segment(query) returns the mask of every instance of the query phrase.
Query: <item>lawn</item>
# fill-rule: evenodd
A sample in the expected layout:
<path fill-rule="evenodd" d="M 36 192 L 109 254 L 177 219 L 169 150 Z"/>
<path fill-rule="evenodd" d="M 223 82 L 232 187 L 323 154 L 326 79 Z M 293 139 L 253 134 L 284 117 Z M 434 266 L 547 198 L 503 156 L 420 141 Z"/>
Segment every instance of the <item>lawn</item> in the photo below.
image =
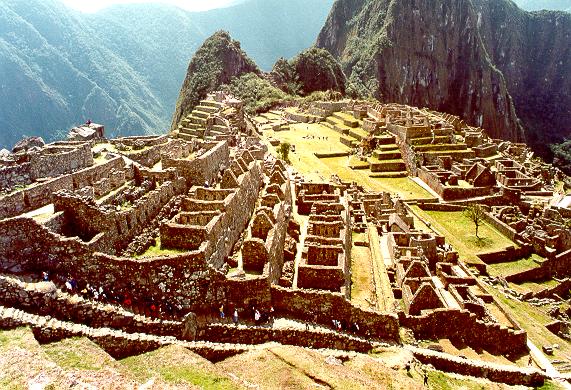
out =
<path fill-rule="evenodd" d="M 531 269 L 536 268 L 540 266 L 535 260 L 544 260 L 537 255 L 533 254 L 533 255 L 527 258 L 521 259 L 516 261 L 500 263 L 495 264 L 487 265 L 487 270 L 490 276 L 498 276 L 502 275 L 505 276 L 517 273 Z"/>
<path fill-rule="evenodd" d="M 460 211 L 456 212 L 430 211 L 421 210 L 418 206 L 411 206 L 412 210 L 416 213 L 423 219 L 429 222 L 433 228 L 446 237 L 447 242 L 450 243 L 459 254 L 462 260 L 469 263 L 481 263 L 481 260 L 475 255 L 480 253 L 500 250 L 508 246 L 516 246 L 516 244 L 507 237 L 503 235 L 489 224 L 484 222 L 479 228 L 479 234 L 480 238 L 476 238 L 475 233 L 475 228 L 473 222 Z"/>
<path fill-rule="evenodd" d="M 299 172 L 305 176 L 307 180 L 318 181 L 329 180 L 332 174 L 336 174 L 344 181 L 354 181 L 371 191 L 385 191 L 398 194 L 402 199 L 420 199 L 433 198 L 429 193 L 409 178 L 370 178 L 371 171 L 367 169 L 352 170 L 348 165 L 359 162 L 355 157 L 316 158 L 315 153 L 345 153 L 352 150 L 339 141 L 341 134 L 321 124 L 296 124 L 291 126 L 291 130 L 279 132 L 267 131 L 263 133 L 267 137 L 272 137 L 283 142 L 288 142 L 295 146 L 296 151 L 290 154 L 290 160 L 293 167 Z M 276 149 L 270 148 L 275 153 Z M 312 136 L 315 138 L 307 138 Z"/>
<path fill-rule="evenodd" d="M 374 287 L 371 254 L 369 248 L 360 246 L 354 246 L 351 251 L 351 301 L 360 306 L 366 308 L 371 308 L 367 301 L 371 301 Z"/>

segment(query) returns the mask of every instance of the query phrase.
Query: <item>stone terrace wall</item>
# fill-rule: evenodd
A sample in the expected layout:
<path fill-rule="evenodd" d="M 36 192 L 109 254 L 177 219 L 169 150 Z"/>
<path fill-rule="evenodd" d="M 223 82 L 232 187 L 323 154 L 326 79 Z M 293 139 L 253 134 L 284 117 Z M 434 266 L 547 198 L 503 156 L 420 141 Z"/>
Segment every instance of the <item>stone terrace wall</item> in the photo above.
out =
<path fill-rule="evenodd" d="M 108 253 L 116 253 L 126 246 L 135 235 L 142 231 L 148 222 L 157 215 L 165 204 L 174 196 L 182 194 L 186 189 L 184 179 L 180 178 L 173 182 L 165 182 L 157 189 L 149 192 L 135 202 L 133 206 L 124 211 L 106 211 L 85 199 L 67 193 L 58 193 L 54 204 L 55 212 L 64 211 L 68 224 L 67 229 L 71 229 L 81 237 L 90 237 L 105 231 L 105 240 Z"/>
<path fill-rule="evenodd" d="M 372 348 L 372 344 L 364 339 L 354 337 L 339 333 L 314 330 L 288 329 L 282 329 L 259 327 L 235 327 L 231 325 L 217 324 L 210 324 L 198 338 L 204 340 L 219 343 L 260 344 L 271 342 L 277 342 L 284 345 L 291 345 L 323 349 L 323 348 L 353 351 L 364 353 L 369 352 Z"/>
<path fill-rule="evenodd" d="M 518 238 L 518 234 L 516 230 L 504 223 L 500 220 L 490 213 L 486 212 L 484 215 L 484 220 L 504 235 L 514 241 Z"/>
<path fill-rule="evenodd" d="M 533 245 L 525 244 L 518 248 L 511 246 L 498 251 L 482 253 L 477 254 L 478 258 L 480 258 L 484 263 L 489 264 L 494 264 L 498 263 L 515 261 L 530 256 L 533 252 Z"/>
<path fill-rule="evenodd" d="M 474 348 L 483 348 L 493 354 L 515 354 L 525 351 L 527 338 L 525 332 L 520 330 L 516 331 L 509 329 L 498 324 L 486 324 L 477 320 L 476 315 L 467 311 L 448 309 L 436 309 L 432 311 L 425 311 L 421 316 L 408 316 L 399 311 L 400 324 L 411 329 L 417 337 L 424 339 L 432 339 L 447 338 L 453 340 L 459 340 Z"/>
<path fill-rule="evenodd" d="M 358 323 L 361 334 L 369 334 L 377 338 L 396 341 L 400 339 L 398 318 L 395 314 L 381 313 L 359 308 L 347 301 L 342 294 L 313 290 L 291 290 L 276 286 L 271 286 L 272 302 L 278 315 L 289 316 L 312 322 L 317 315 L 317 322 L 327 326 L 331 326 L 331 320 L 336 319 L 350 324 L 354 322 Z"/>
<path fill-rule="evenodd" d="M 33 181 L 31 171 L 31 164 L 28 162 L 10 166 L 0 166 L 0 191 L 4 190 L 8 191 L 16 186 L 23 185 L 27 185 Z"/>
<path fill-rule="evenodd" d="M 58 290 L 52 282 L 26 283 L 0 275 L 0 301 L 3 306 L 20 308 L 32 313 L 42 315 L 49 315 L 60 320 L 84 324 L 94 328 L 108 327 L 122 330 L 129 333 L 148 333 L 158 335 L 174 336 L 179 338 L 183 338 L 185 326 L 182 322 L 174 321 L 154 320 L 145 317 L 137 316 L 118 307 L 91 302 L 78 296 L 72 297 Z"/>
<path fill-rule="evenodd" d="M 491 381 L 503 383 L 510 385 L 521 385 L 535 387 L 542 386 L 546 377 L 544 373 L 535 369 L 493 364 L 479 361 L 470 360 L 450 355 L 429 350 L 409 347 L 417 359 L 424 364 L 430 364 L 438 370 L 460 374 L 480 378 L 485 378 Z"/>
<path fill-rule="evenodd" d="M 493 189 L 492 187 L 479 187 L 467 188 L 450 186 L 446 186 L 441 183 L 439 177 L 423 168 L 417 170 L 418 177 L 422 180 L 444 200 L 450 201 L 451 200 L 456 200 L 469 198 L 486 196 L 491 194 Z"/>
<path fill-rule="evenodd" d="M 250 170 L 238 178 L 239 186 L 235 194 L 225 206 L 225 212 L 221 218 L 220 231 L 213 236 L 218 240 L 210 243 L 213 249 L 211 260 L 212 264 L 217 267 L 222 265 L 225 258 L 231 254 L 232 249 L 246 227 L 255 208 L 259 193 L 263 183 L 263 176 L 259 161 L 250 162 Z"/>
<path fill-rule="evenodd" d="M 30 218 L 18 217 L 0 221 L 0 270 L 5 271 L 35 271 L 52 270 L 69 259 L 73 263 L 73 258 L 88 257 L 95 251 L 104 248 L 102 241 L 104 233 L 98 235 L 88 242 L 84 242 L 77 237 L 70 238 L 62 236 L 51 231 Z"/>

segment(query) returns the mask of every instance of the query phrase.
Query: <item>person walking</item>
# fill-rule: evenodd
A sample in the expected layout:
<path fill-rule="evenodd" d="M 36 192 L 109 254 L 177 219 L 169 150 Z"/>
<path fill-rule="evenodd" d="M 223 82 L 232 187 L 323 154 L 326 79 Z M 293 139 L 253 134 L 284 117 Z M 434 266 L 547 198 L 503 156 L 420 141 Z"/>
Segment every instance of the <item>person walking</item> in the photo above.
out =
<path fill-rule="evenodd" d="M 235 326 L 238 326 L 238 322 L 239 318 L 237 309 L 234 309 L 233 315 L 232 316 L 232 320 Z"/>
<path fill-rule="evenodd" d="M 224 305 L 221 305 L 219 309 L 219 316 L 222 322 L 223 321 L 224 321 L 225 316 L 224 309 Z"/>

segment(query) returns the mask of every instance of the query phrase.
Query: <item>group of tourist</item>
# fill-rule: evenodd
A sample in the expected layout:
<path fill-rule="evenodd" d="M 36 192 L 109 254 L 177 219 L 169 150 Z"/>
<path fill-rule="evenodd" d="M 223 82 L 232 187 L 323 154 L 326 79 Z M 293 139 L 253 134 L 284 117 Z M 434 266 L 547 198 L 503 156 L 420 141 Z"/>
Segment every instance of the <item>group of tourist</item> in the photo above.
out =
<path fill-rule="evenodd" d="M 247 318 L 253 319 L 255 325 L 257 326 L 268 323 L 273 323 L 274 319 L 274 315 L 275 311 L 272 305 L 268 310 L 262 310 L 253 306 L 250 309 L 250 314 Z M 238 326 L 240 317 L 238 307 L 234 307 L 230 309 L 231 314 L 231 319 L 235 326 Z M 226 321 L 226 317 L 225 306 L 221 305 L 218 309 L 218 316 L 222 322 Z"/>
<path fill-rule="evenodd" d="M 88 299 L 107 304 L 112 304 L 119 305 L 128 310 L 132 310 L 136 307 L 140 313 L 153 318 L 174 318 L 182 308 L 173 306 L 167 302 L 160 304 L 156 302 L 154 298 L 148 298 L 141 301 L 134 302 L 133 298 L 127 293 L 121 293 L 112 289 L 106 289 L 101 286 L 96 286 L 87 282 L 78 281 L 70 275 L 67 277 L 57 275 L 52 278 L 49 272 L 45 271 L 41 273 L 41 280 L 45 282 L 51 281 L 57 284 L 61 284 L 68 293 L 80 295 Z"/>

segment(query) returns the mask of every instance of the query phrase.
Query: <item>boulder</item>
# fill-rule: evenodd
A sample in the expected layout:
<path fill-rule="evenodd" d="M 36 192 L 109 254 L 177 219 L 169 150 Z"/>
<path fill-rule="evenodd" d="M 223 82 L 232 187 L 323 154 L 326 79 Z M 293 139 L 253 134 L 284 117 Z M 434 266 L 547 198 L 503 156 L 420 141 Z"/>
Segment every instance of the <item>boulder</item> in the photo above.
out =
<path fill-rule="evenodd" d="M 33 147 L 37 147 L 42 148 L 45 144 L 44 140 L 40 137 L 26 137 L 16 143 L 12 150 L 13 154 L 22 151 L 27 151 Z"/>

